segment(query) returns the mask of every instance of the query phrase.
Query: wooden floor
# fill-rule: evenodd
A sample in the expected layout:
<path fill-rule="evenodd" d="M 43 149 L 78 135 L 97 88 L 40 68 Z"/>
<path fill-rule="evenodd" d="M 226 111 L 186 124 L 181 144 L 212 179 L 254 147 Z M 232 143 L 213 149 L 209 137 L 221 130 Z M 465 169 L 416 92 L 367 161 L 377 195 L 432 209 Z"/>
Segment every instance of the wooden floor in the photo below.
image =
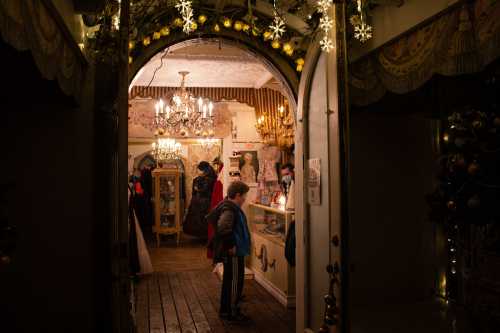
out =
<path fill-rule="evenodd" d="M 251 322 L 245 325 L 230 324 L 219 319 L 218 315 L 220 291 L 220 280 L 212 271 L 211 261 L 206 258 L 205 247 L 201 244 L 194 243 L 184 238 L 181 246 L 177 248 L 171 240 L 167 240 L 160 248 L 151 248 L 151 254 L 154 267 L 156 271 L 152 276 L 142 278 L 136 288 L 136 320 L 138 333 L 163 333 L 184 332 L 188 333 L 215 332 L 228 332 L 232 333 L 247 332 L 257 332 L 290 333 L 295 332 L 295 317 L 294 310 L 286 309 L 280 304 L 264 289 L 253 280 L 246 280 L 243 292 L 245 299 L 242 305 L 242 311 L 251 318 Z"/>

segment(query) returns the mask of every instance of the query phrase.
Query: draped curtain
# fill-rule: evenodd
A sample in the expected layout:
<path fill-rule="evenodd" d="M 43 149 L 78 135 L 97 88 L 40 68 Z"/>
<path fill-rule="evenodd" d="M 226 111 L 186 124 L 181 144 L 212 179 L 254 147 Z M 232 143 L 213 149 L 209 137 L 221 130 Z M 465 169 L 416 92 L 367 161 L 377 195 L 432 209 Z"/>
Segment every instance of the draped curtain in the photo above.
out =
<path fill-rule="evenodd" d="M 76 100 L 81 100 L 81 88 L 87 62 L 52 3 L 48 0 L 0 0 L 0 35 L 3 40 L 18 50 L 23 51 L 27 50 L 31 51 L 34 60 L 43 77 L 49 80 L 57 79 L 61 90 L 69 96 L 74 96 Z"/>
<path fill-rule="evenodd" d="M 492 0 L 477 0 L 472 2 L 464 3 L 437 18 L 431 22 L 387 45 L 350 65 L 349 81 L 351 100 L 354 105 L 361 106 L 367 105 L 375 102 L 382 98 L 387 91 L 402 94 L 415 90 L 421 86 L 435 74 L 439 74 L 449 76 L 479 72 L 487 65 L 500 56 L 500 1 Z"/>

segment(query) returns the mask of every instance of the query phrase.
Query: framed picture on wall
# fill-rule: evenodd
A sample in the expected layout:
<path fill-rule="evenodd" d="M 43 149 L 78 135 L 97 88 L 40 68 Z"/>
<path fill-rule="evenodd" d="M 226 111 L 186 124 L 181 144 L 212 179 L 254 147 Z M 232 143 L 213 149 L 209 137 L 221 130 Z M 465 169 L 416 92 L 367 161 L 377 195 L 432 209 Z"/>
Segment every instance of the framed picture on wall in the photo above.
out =
<path fill-rule="evenodd" d="M 242 181 L 248 185 L 253 185 L 257 183 L 257 178 L 259 170 L 259 162 L 258 158 L 257 151 L 240 151 L 240 155 L 241 155 L 239 164 L 240 174 L 241 181 Z"/>

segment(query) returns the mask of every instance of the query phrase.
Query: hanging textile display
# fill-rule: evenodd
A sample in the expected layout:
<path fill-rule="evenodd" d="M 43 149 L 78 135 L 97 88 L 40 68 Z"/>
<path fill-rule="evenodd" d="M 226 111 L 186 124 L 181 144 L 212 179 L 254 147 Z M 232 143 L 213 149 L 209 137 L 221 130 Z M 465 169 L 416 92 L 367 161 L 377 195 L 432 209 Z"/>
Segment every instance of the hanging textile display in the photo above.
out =
<path fill-rule="evenodd" d="M 463 4 L 441 15 L 431 22 L 387 45 L 382 47 L 369 55 L 351 64 L 349 72 L 350 93 L 353 104 L 360 106 L 371 104 L 382 98 L 387 91 L 399 94 L 403 94 L 417 89 L 436 74 L 451 76 L 478 72 L 500 56 L 500 2 L 477 0 L 470 4 Z"/>

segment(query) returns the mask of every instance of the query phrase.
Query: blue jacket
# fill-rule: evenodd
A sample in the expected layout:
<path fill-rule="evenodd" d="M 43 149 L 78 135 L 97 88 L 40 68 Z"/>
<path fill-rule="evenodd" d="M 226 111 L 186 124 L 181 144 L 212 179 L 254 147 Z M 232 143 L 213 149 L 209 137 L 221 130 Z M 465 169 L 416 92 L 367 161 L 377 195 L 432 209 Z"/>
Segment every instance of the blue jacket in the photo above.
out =
<path fill-rule="evenodd" d="M 217 207 L 213 209 L 207 217 L 208 222 L 214 226 L 215 234 L 212 240 L 208 245 L 214 251 L 214 262 L 221 262 L 223 258 L 228 256 L 228 250 L 231 248 L 236 247 L 236 256 L 246 256 L 250 254 L 250 235 L 245 215 L 241 208 L 226 198 Z"/>

